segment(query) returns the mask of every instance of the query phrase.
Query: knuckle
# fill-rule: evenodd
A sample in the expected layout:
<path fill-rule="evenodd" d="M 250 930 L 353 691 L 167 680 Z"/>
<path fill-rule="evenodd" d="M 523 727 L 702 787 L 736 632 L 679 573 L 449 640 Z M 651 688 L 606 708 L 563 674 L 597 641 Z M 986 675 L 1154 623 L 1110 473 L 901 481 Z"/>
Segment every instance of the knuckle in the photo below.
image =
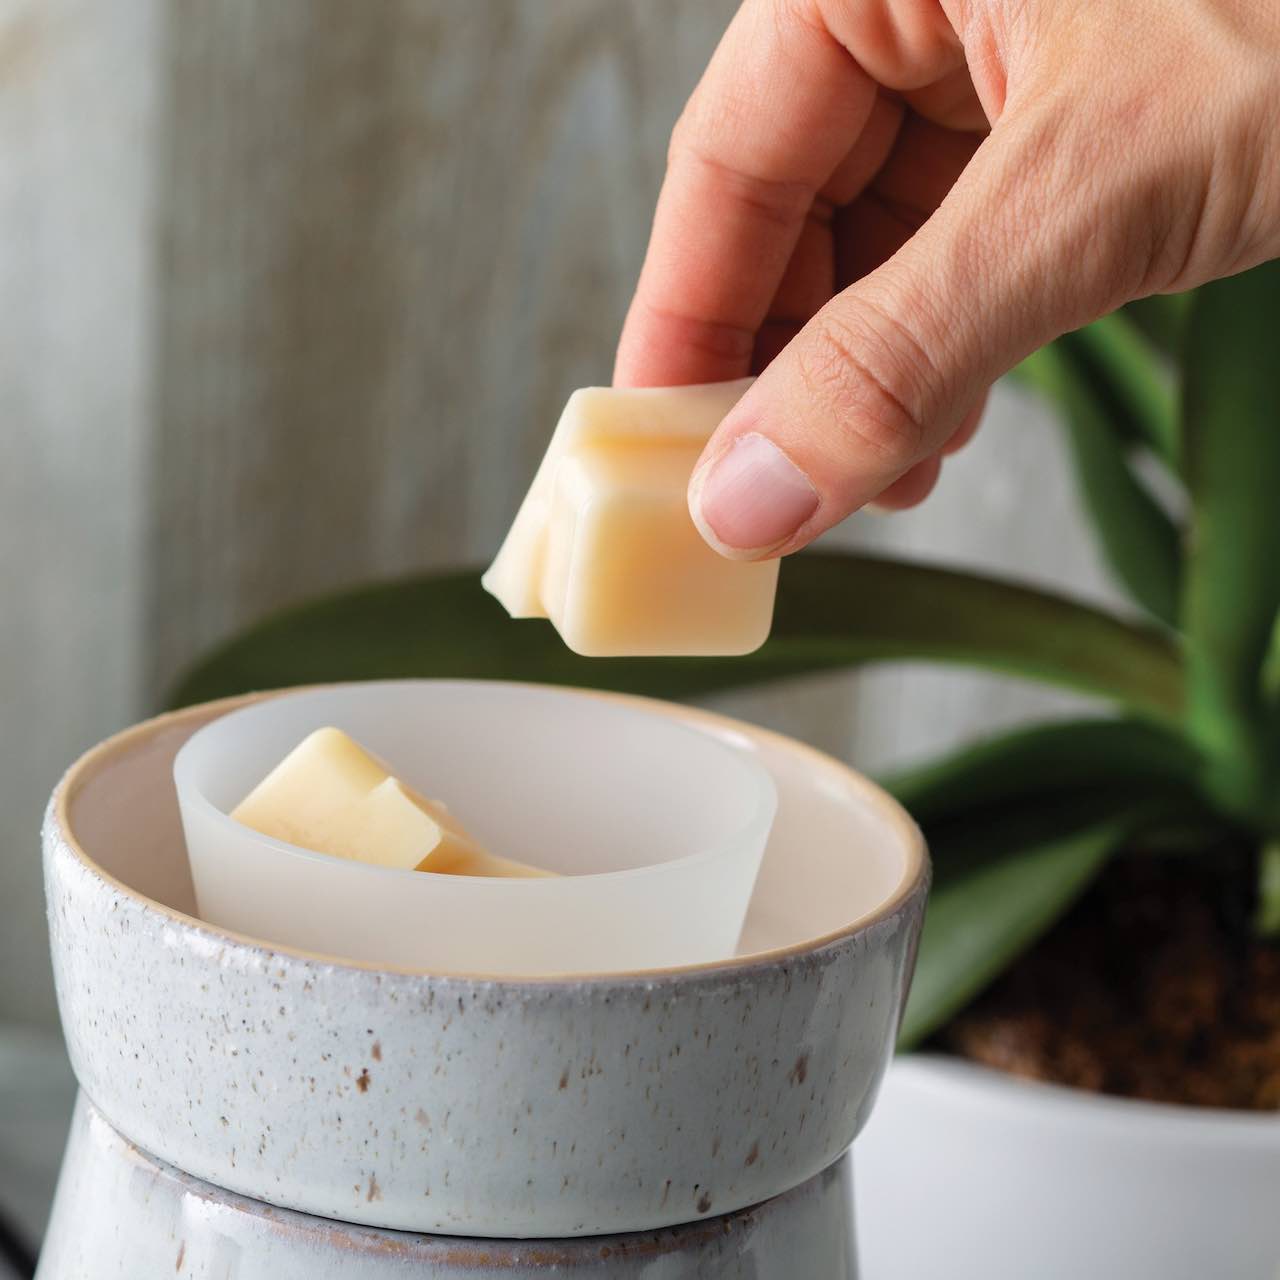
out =
<path fill-rule="evenodd" d="M 915 356 L 904 356 L 897 343 L 865 319 L 823 313 L 815 322 L 811 339 L 799 353 L 800 375 L 809 394 L 828 405 L 837 428 L 854 445 L 890 465 L 908 464 L 924 455 L 927 436 L 924 411 L 923 381 Z"/>

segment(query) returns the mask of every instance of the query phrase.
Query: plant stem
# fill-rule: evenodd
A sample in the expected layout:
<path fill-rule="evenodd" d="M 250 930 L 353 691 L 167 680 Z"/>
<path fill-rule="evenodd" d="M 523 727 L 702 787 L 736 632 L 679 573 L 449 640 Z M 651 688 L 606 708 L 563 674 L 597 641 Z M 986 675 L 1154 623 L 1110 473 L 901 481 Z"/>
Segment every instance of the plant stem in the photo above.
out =
<path fill-rule="evenodd" d="M 1274 262 L 1199 289 L 1190 322 L 1185 357 L 1183 444 L 1193 515 L 1185 566 L 1182 617 L 1187 659 L 1187 728 L 1206 756 L 1205 788 L 1226 812 L 1264 831 L 1278 828 L 1276 732 L 1263 695 L 1264 672 L 1280 600 L 1280 509 L 1274 487 L 1280 471 L 1280 434 L 1275 425 L 1280 398 L 1280 362 L 1275 361 L 1275 332 L 1280 320 L 1280 262 Z"/>

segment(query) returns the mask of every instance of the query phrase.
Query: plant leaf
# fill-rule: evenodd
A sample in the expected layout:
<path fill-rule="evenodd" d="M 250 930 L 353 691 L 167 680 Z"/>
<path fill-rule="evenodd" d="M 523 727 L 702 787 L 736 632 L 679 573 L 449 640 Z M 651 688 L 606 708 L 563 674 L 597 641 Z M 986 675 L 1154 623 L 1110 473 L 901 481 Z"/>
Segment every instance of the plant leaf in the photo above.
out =
<path fill-rule="evenodd" d="M 1188 714 L 1190 731 L 1210 761 L 1206 784 L 1222 805 L 1238 817 L 1269 825 L 1276 821 L 1275 751 L 1262 691 L 1263 670 L 1280 600 L 1280 364 L 1274 347 L 1280 327 L 1280 260 L 1198 289 L 1191 316 L 1186 357 L 1183 435 L 1194 516 L 1182 613 L 1188 660 Z"/>
<path fill-rule="evenodd" d="M 1255 915 L 1255 929 L 1261 936 L 1274 938 L 1280 935 L 1280 841 L 1268 840 L 1258 851 L 1257 894 L 1258 900 Z"/>
<path fill-rule="evenodd" d="M 171 701 L 179 705 L 248 690 L 328 681 L 414 676 L 495 677 L 608 688 L 676 698 L 879 660 L 923 659 L 988 667 L 1105 696 L 1147 715 L 1176 721 L 1181 715 L 1181 660 L 1170 638 L 1069 600 L 980 576 L 868 557 L 804 553 L 783 566 L 772 638 L 755 654 L 731 659 L 585 659 L 570 653 L 546 621 L 513 622 L 480 587 L 476 570 L 368 587 L 287 611 L 252 628 L 205 659 L 178 684 Z"/>
<path fill-rule="evenodd" d="M 1099 413 L 1127 446 L 1144 445 L 1176 471 L 1179 452 L 1179 427 L 1176 378 L 1158 349 L 1124 311 L 1105 316 L 1081 329 L 1061 336 L 1051 345 L 1067 364 L 1070 375 L 1079 380 L 1097 403 Z M 1011 371 L 1014 378 L 1057 399 L 1057 387 L 1042 385 L 1034 353 Z"/>
<path fill-rule="evenodd" d="M 1207 811 L 1196 789 L 1198 760 L 1192 747 L 1174 732 L 1147 723 L 1122 720 L 1088 720 L 1033 727 L 975 745 L 887 784 L 923 827 L 932 854 L 934 881 L 912 996 L 905 1015 L 901 1045 L 908 1048 L 946 1021 L 1050 927 L 1083 891 L 1107 857 L 1122 845 L 1135 852 L 1166 853 L 1203 849 L 1222 834 L 1221 818 Z"/>
<path fill-rule="evenodd" d="M 1129 302 L 1122 311 L 1166 357 L 1174 361 L 1181 361 L 1187 321 L 1194 298 L 1194 290 L 1177 294 L 1155 295 Z"/>
<path fill-rule="evenodd" d="M 912 1048 L 953 1016 L 1054 923 L 1085 890 L 1110 855 L 1125 841 L 1134 820 L 1121 813 L 1082 825 L 1057 810 L 973 825 L 947 840 L 931 838 L 935 876 L 913 982 L 898 1041 L 900 1049 Z"/>
<path fill-rule="evenodd" d="M 1102 390 L 1108 377 L 1088 353 L 1082 334 L 1069 334 L 1031 356 L 1022 365 L 1024 376 L 1059 405 L 1064 413 L 1079 484 L 1104 553 L 1118 581 L 1154 616 L 1171 625 L 1177 616 L 1181 571 L 1180 533 L 1171 519 L 1134 475 L 1117 424 L 1122 420 Z"/>
<path fill-rule="evenodd" d="M 1145 444 L 1176 471 L 1179 455 L 1179 424 L 1175 379 L 1154 348 L 1123 312 L 1115 312 L 1061 339 L 1067 354 L 1077 362 L 1098 396 L 1106 413 L 1123 426 L 1129 438 Z"/>
<path fill-rule="evenodd" d="M 1183 737 L 1144 721 L 1091 719 L 1041 725 L 981 741 L 945 758 L 891 778 L 884 783 L 922 826 L 963 818 L 1007 800 L 1023 805 L 1032 799 L 1085 790 L 1118 787 L 1185 794 L 1196 782 L 1197 756 Z"/>

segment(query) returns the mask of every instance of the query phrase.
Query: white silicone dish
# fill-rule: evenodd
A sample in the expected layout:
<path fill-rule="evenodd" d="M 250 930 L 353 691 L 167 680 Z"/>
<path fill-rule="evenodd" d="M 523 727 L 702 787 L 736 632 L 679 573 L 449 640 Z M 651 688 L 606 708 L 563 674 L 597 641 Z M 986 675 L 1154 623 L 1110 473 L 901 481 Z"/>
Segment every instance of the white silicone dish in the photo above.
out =
<path fill-rule="evenodd" d="M 349 685 L 290 693 L 231 712 L 196 732 L 178 753 L 173 769 L 199 913 L 206 921 L 262 940 L 374 964 L 452 973 L 546 975 L 662 968 L 722 960 L 734 954 L 777 805 L 775 781 L 752 753 L 640 704 L 602 700 L 577 692 L 485 681 L 399 681 Z M 561 873 L 550 879 L 478 878 L 384 868 L 318 854 L 263 835 L 228 817 L 237 802 L 308 733 L 327 724 L 339 727 L 388 763 L 408 784 L 444 801 L 489 851 Z"/>

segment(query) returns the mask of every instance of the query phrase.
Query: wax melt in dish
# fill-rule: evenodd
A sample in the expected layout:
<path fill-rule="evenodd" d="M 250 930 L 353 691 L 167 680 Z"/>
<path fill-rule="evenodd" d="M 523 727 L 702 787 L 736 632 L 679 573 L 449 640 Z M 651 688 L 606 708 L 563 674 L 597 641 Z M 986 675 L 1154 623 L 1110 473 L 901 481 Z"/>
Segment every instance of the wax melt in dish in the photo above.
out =
<path fill-rule="evenodd" d="M 491 854 L 475 841 L 441 801 L 432 801 L 393 775 L 389 767 L 338 728 L 324 727 L 311 732 L 270 772 L 232 812 L 232 818 L 265 835 L 317 852 L 381 866 L 456 875 L 522 877 L 552 876 L 552 872 Z"/>

